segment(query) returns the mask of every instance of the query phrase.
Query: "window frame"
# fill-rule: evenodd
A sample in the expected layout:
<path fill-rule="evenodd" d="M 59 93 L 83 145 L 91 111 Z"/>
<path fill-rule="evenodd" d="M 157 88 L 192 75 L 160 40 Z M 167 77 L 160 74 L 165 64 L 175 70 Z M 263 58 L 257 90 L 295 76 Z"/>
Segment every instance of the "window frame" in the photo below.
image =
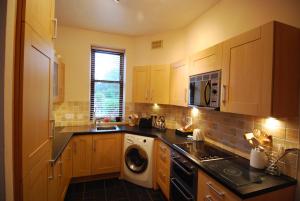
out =
<path fill-rule="evenodd" d="M 125 51 L 123 50 L 118 50 L 106 48 L 104 48 L 92 46 L 91 49 L 91 62 L 90 67 L 91 65 L 90 74 L 90 120 L 93 120 L 94 118 L 95 104 L 94 106 L 95 96 L 95 84 L 98 83 L 115 83 L 119 84 L 120 88 L 118 89 L 120 90 L 119 95 L 119 116 L 120 120 L 122 120 L 124 116 L 124 93 L 125 95 L 124 88 L 124 81 L 125 61 Z M 114 55 L 119 55 L 120 57 L 120 62 L 119 77 L 120 77 L 119 81 L 105 80 L 96 80 L 95 77 L 95 67 L 96 69 L 95 62 L 95 57 L 96 53 L 102 53 Z M 103 117 L 98 117 L 101 118 Z"/>

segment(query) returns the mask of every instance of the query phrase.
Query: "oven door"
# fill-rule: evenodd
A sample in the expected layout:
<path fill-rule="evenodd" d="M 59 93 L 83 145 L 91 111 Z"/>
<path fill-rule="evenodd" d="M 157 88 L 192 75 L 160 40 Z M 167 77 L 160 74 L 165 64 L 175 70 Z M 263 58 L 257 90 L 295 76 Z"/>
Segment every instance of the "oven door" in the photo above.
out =
<path fill-rule="evenodd" d="M 182 164 L 181 162 L 176 160 L 172 158 L 171 169 L 171 177 L 174 178 L 183 185 L 186 189 L 192 193 L 194 193 L 196 188 L 197 182 L 197 171 L 195 171 L 195 168 L 189 169 Z"/>
<path fill-rule="evenodd" d="M 170 200 L 173 201 L 193 201 L 195 200 L 193 195 L 188 191 L 185 188 L 176 178 L 171 178 L 170 183 Z"/>

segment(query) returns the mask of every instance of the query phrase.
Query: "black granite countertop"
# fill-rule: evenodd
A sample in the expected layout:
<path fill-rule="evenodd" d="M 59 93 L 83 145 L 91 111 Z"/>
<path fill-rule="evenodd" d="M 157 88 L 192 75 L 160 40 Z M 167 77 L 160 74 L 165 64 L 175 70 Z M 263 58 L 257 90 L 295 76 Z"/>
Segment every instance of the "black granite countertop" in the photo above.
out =
<path fill-rule="evenodd" d="M 118 129 L 116 130 L 105 131 L 97 130 L 88 126 L 80 126 L 78 127 L 60 127 L 56 128 L 56 132 L 55 137 L 53 143 L 53 151 L 52 158 L 55 162 L 58 159 L 72 137 L 73 135 L 96 134 L 123 133 L 128 133 L 140 135 L 150 137 L 158 138 L 168 145 L 173 149 L 179 152 L 184 155 L 196 164 L 197 164 L 200 169 L 225 186 L 238 196 L 243 199 L 244 199 L 260 195 L 269 192 L 281 189 L 290 186 L 294 185 L 298 182 L 296 180 L 287 176 L 273 176 L 265 174 L 262 170 L 261 173 L 263 174 L 262 178 L 262 182 L 238 187 L 231 184 L 227 182 L 219 175 L 207 168 L 206 164 L 197 160 L 197 158 L 187 153 L 183 150 L 173 145 L 178 144 L 190 141 L 183 137 L 179 136 L 175 134 L 175 130 L 167 129 L 163 131 L 156 129 L 141 129 L 137 127 L 123 126 L 118 126 Z M 253 171 L 258 172 L 249 166 L 249 161 L 243 158 L 232 154 L 234 156 L 231 160 L 231 162 L 241 165 L 249 170 L 249 175 Z"/>

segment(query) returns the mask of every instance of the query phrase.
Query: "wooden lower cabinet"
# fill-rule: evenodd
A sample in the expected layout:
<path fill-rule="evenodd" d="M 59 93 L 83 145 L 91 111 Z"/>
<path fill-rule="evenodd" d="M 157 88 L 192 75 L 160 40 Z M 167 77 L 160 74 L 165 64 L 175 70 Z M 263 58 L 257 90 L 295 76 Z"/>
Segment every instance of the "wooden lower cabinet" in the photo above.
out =
<path fill-rule="evenodd" d="M 93 136 L 93 143 L 92 164 L 92 174 L 103 174 L 107 173 L 120 172 L 121 166 L 121 135 L 119 134 L 108 134 L 104 135 L 97 135 Z"/>
<path fill-rule="evenodd" d="M 59 179 L 59 185 L 58 183 L 59 188 L 58 195 L 58 199 L 59 201 L 63 201 L 65 197 L 72 175 L 72 148 L 71 144 L 68 144 L 61 156 L 59 162 L 58 160 L 59 167 L 59 171 L 58 175 Z"/>
<path fill-rule="evenodd" d="M 91 135 L 84 135 L 82 136 L 76 136 L 74 137 L 72 142 L 73 148 L 73 177 L 76 177 L 87 176 L 91 175 L 91 168 L 92 152 L 93 136 Z"/>
<path fill-rule="evenodd" d="M 240 198 L 230 191 L 225 187 L 221 184 L 203 172 L 199 170 L 198 173 L 198 189 L 197 200 L 200 201 L 242 201 L 243 199 Z M 281 200 L 288 201 L 294 201 L 295 190 L 295 186 L 291 186 L 286 188 L 261 195 L 254 197 L 246 199 L 244 200 L 246 201 L 283 201 Z"/>
<path fill-rule="evenodd" d="M 156 181 L 158 185 L 167 199 L 169 200 L 170 186 L 170 149 L 167 145 L 160 141 L 158 141 L 158 145 L 156 147 L 156 166 L 157 164 L 156 171 Z"/>
<path fill-rule="evenodd" d="M 110 134 L 88 135 L 78 136 L 74 137 L 72 144 L 73 144 L 73 177 L 77 177 L 94 175 L 99 174 L 120 172 L 121 162 L 121 149 L 122 145 L 121 134 L 117 134 Z"/>

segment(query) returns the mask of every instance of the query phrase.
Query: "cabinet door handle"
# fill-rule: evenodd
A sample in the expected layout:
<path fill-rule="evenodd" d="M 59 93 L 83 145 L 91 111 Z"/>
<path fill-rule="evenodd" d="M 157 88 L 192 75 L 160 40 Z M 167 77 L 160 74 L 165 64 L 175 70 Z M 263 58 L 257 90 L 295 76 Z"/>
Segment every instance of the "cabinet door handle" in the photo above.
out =
<path fill-rule="evenodd" d="M 145 100 L 148 100 L 148 90 L 146 90 L 145 95 Z"/>
<path fill-rule="evenodd" d="M 55 120 L 50 120 L 50 125 L 49 134 L 49 138 L 52 139 L 54 138 L 55 128 Z"/>
<path fill-rule="evenodd" d="M 222 94 L 221 92 L 222 96 L 222 102 L 225 103 L 227 99 L 227 93 L 226 89 L 227 91 L 227 86 L 226 85 L 222 85 L 222 91 L 221 89 Z"/>
<path fill-rule="evenodd" d="M 57 37 L 57 27 L 58 23 L 57 18 L 53 18 L 52 20 L 54 23 L 54 29 L 52 39 L 56 39 Z"/>
<path fill-rule="evenodd" d="M 213 199 L 210 195 L 206 195 L 208 196 L 205 196 L 205 200 L 208 201 L 213 201 Z"/>
<path fill-rule="evenodd" d="M 51 171 L 51 175 L 48 176 L 49 181 L 50 180 L 54 179 L 54 161 L 52 160 L 47 161 L 49 162 L 49 166 L 51 170 L 50 173 Z"/>
<path fill-rule="evenodd" d="M 185 87 L 185 89 L 184 102 L 187 103 L 187 89 Z"/>
<path fill-rule="evenodd" d="M 154 90 L 151 90 L 151 96 L 150 94 L 151 98 L 151 101 L 153 101 L 153 98 Z"/>
<path fill-rule="evenodd" d="M 225 196 L 225 194 L 222 190 L 221 192 L 216 189 L 212 184 L 211 182 L 208 182 L 206 183 L 208 187 L 214 191 L 216 193 L 217 193 L 218 196 L 223 197 Z"/>

